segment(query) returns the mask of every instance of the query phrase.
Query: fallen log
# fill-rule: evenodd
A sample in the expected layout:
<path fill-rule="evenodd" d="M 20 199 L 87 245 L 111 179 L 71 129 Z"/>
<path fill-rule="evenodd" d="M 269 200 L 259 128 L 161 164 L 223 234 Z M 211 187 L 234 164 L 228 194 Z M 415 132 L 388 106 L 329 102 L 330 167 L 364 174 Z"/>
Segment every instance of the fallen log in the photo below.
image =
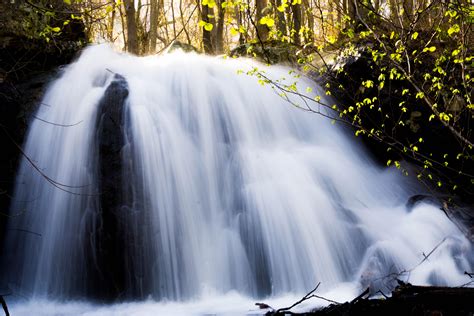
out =
<path fill-rule="evenodd" d="M 298 315 L 330 316 L 337 315 L 352 315 L 356 316 L 379 315 L 395 316 L 404 315 L 438 315 L 447 316 L 451 315 L 462 316 L 471 316 L 474 312 L 474 288 L 458 287 L 449 287 L 417 286 L 407 283 L 399 286 L 393 291 L 391 297 L 372 299 L 363 297 L 367 295 L 367 290 L 352 301 L 340 304 L 332 304 L 321 309 L 305 313 L 296 313 L 286 310 L 279 312 L 270 312 L 266 315 L 283 315 L 287 314 Z"/>

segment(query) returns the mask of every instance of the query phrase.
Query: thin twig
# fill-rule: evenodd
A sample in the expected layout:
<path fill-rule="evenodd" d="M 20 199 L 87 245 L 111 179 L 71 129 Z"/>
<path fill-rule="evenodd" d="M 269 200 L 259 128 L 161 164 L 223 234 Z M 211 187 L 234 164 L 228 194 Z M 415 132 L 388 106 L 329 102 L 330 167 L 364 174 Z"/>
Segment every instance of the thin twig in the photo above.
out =
<path fill-rule="evenodd" d="M 24 151 L 16 142 L 11 136 L 3 124 L 0 124 L 0 128 L 1 127 L 5 134 L 19 151 L 21 154 L 28 162 L 45 180 L 58 189 L 65 192 L 75 195 L 95 196 L 98 194 L 86 194 L 74 192 L 64 188 L 83 188 L 89 186 L 89 185 L 74 186 L 63 184 L 51 178 L 42 171 Z"/>
<path fill-rule="evenodd" d="M 38 233 L 25 229 L 13 228 L 9 229 L 6 230 L 9 230 L 14 231 L 18 231 L 22 232 L 27 233 L 38 236 L 38 237 L 42 237 L 42 235 Z"/>
<path fill-rule="evenodd" d="M 170 44 L 166 46 L 157 52 L 156 54 L 160 54 L 161 53 L 165 50 L 181 35 L 183 31 L 185 31 L 186 26 L 188 25 L 194 13 L 198 7 L 198 5 L 196 5 L 192 11 L 188 19 L 181 29 L 171 41 Z"/>
<path fill-rule="evenodd" d="M 278 309 L 275 313 L 277 314 L 283 312 L 283 311 L 287 311 L 298 305 L 312 297 L 312 295 L 319 287 L 321 283 L 320 281 L 315 288 L 308 293 L 301 299 L 289 307 L 282 308 Z"/>
<path fill-rule="evenodd" d="M 445 236 L 426 256 L 423 252 L 423 259 L 417 264 L 411 268 L 407 270 L 405 269 L 398 272 L 390 273 L 382 277 L 375 279 L 374 280 L 374 281 L 387 279 L 388 278 L 392 278 L 392 280 L 396 279 L 400 276 L 404 274 L 409 274 L 418 267 L 428 260 L 431 255 L 448 239 Z"/>
<path fill-rule="evenodd" d="M 46 123 L 49 124 L 60 127 L 72 127 L 77 125 L 83 122 L 82 120 L 76 123 L 72 124 L 61 124 L 48 121 L 44 119 L 38 117 L 34 115 L 32 115 L 32 117 L 38 120 Z"/>

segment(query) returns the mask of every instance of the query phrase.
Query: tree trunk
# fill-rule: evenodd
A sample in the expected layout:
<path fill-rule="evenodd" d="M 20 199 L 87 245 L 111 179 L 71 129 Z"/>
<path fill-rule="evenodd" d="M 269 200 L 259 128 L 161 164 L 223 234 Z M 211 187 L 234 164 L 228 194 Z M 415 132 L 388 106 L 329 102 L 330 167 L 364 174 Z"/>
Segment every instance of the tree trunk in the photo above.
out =
<path fill-rule="evenodd" d="M 307 26 L 309 30 L 308 32 L 305 32 L 305 39 L 306 43 L 313 43 L 314 41 L 314 17 L 311 11 L 311 9 L 310 4 L 308 0 L 303 0 L 302 4 L 304 7 L 305 12 L 307 12 L 306 16 L 307 18 Z"/>
<path fill-rule="evenodd" d="M 389 0 L 390 18 L 391 22 L 400 27 L 402 27 L 402 25 L 400 19 L 400 13 L 399 15 L 400 9 L 397 0 Z"/>
<path fill-rule="evenodd" d="M 347 15 L 349 16 L 352 22 L 356 21 L 357 20 L 356 13 L 356 7 L 355 1 L 357 0 L 347 0 Z M 390 0 L 388 1 L 392 1 L 394 0 Z"/>
<path fill-rule="evenodd" d="M 374 0 L 373 4 L 374 8 L 374 11 L 377 13 L 379 13 L 380 8 L 381 0 Z"/>
<path fill-rule="evenodd" d="M 218 18 L 216 28 L 215 52 L 216 53 L 221 55 L 224 51 L 224 24 L 225 12 L 223 8 L 222 9 L 222 4 L 223 0 L 218 0 L 217 3 Z"/>
<path fill-rule="evenodd" d="M 276 18 L 277 29 L 279 33 L 279 36 L 286 36 L 287 34 L 287 25 L 285 17 L 285 12 L 282 12 L 277 9 L 278 7 L 282 5 L 282 0 L 275 0 L 274 3 Z"/>
<path fill-rule="evenodd" d="M 405 27 L 408 27 L 413 19 L 413 13 L 414 4 L 413 0 L 404 0 L 403 3 L 404 14 L 403 15 L 403 23 Z"/>
<path fill-rule="evenodd" d="M 107 33 L 108 41 L 112 43 L 114 42 L 114 26 L 116 14 L 116 10 L 115 9 L 111 12 L 111 16 L 108 22 L 107 29 Z"/>
<path fill-rule="evenodd" d="M 210 31 L 205 30 L 205 28 L 203 28 L 203 39 L 202 37 L 203 43 L 203 47 L 206 54 L 214 54 L 213 39 L 213 33 Z M 211 9 L 206 5 L 201 5 L 201 18 L 204 22 L 213 24 L 214 19 L 210 19 L 208 15 L 214 15 L 213 9 Z"/>
<path fill-rule="evenodd" d="M 256 25 L 257 23 L 256 31 L 258 35 L 258 40 L 259 38 L 262 42 L 267 41 L 269 33 L 269 30 L 267 26 L 268 25 L 260 24 L 260 20 L 264 15 L 264 10 L 267 6 L 267 0 L 257 0 L 255 1 L 256 7 Z"/>
<path fill-rule="evenodd" d="M 292 31 L 292 39 L 294 44 L 298 46 L 301 44 L 300 35 L 300 31 L 302 24 L 302 14 L 301 5 L 299 4 L 294 4 L 296 5 L 291 5 L 292 11 L 293 26 Z"/>
<path fill-rule="evenodd" d="M 237 17 L 237 23 L 239 30 L 239 44 L 242 45 L 245 43 L 245 37 L 243 33 L 241 31 L 240 33 L 240 28 L 243 27 L 244 27 L 243 22 L 242 16 L 242 12 L 239 10 L 239 6 L 236 6 L 235 10 L 235 14 Z"/>
<path fill-rule="evenodd" d="M 149 48 L 148 52 L 150 53 L 154 53 L 156 51 L 157 37 L 159 17 L 159 5 L 157 0 L 150 0 L 150 29 L 149 44 Z"/>
<path fill-rule="evenodd" d="M 176 21 L 174 9 L 174 2 L 175 1 L 171 0 L 170 6 L 171 8 L 172 18 L 173 34 L 174 40 L 178 39 L 177 38 L 176 23 Z"/>
<path fill-rule="evenodd" d="M 125 12 L 127 24 L 127 51 L 134 54 L 138 54 L 138 36 L 136 20 L 136 13 L 133 0 L 124 0 Z"/>

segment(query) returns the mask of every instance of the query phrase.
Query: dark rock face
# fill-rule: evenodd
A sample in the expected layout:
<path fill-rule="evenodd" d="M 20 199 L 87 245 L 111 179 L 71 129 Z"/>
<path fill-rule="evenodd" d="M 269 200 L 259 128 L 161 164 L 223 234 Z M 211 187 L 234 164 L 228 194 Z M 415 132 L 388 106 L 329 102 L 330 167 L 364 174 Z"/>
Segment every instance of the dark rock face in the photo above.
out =
<path fill-rule="evenodd" d="M 299 49 L 299 47 L 292 44 L 287 43 L 280 41 L 275 40 L 271 40 L 261 43 L 258 42 L 242 44 L 231 50 L 230 55 L 232 57 L 236 56 L 251 57 L 257 57 L 257 59 L 265 63 L 276 64 L 280 63 L 284 64 L 288 64 L 293 66 L 297 65 L 298 58 L 296 53 Z"/>
<path fill-rule="evenodd" d="M 91 278 L 91 289 L 93 296 L 109 300 L 119 299 L 125 290 L 125 278 L 127 270 L 124 259 L 125 249 L 125 233 L 122 229 L 125 225 L 122 213 L 124 209 L 123 188 L 127 180 L 123 178 L 122 151 L 125 144 L 124 129 L 124 106 L 129 92 L 127 83 L 123 77 L 116 74 L 113 80 L 106 90 L 98 109 L 97 128 L 98 179 L 99 201 L 99 211 L 97 215 L 98 229 L 95 233 L 95 249 L 90 249 L 96 255 Z"/>
<path fill-rule="evenodd" d="M 198 53 L 199 51 L 197 48 L 189 44 L 179 41 L 176 40 L 168 47 L 167 52 L 169 53 L 173 52 L 177 50 L 181 50 L 185 52 L 193 52 Z"/>

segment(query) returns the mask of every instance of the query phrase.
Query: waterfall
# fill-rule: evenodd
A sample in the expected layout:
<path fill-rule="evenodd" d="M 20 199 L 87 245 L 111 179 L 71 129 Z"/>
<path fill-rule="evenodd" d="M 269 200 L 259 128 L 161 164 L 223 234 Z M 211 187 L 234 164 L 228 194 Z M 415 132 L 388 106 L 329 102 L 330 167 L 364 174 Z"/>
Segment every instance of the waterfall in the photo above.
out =
<path fill-rule="evenodd" d="M 24 158 L 19 169 L 12 212 L 5 246 L 2 251 L 2 283 L 34 300 L 82 300 L 115 302 L 148 299 L 159 302 L 195 302 L 206 295 L 239 295 L 253 299 L 304 294 L 321 282 L 321 290 L 336 299 L 350 287 L 352 296 L 364 287 L 381 288 L 394 284 L 388 275 L 405 271 L 397 277 L 417 284 L 460 285 L 467 281 L 463 271 L 472 271 L 474 259 L 472 245 L 436 205 L 421 201 L 409 210 L 405 205 L 411 195 L 424 192 L 415 181 L 401 175 L 398 170 L 378 167 L 348 132 L 325 117 L 301 111 L 290 104 L 270 84 L 260 85 L 257 77 L 245 73 L 256 66 L 274 80 L 298 81 L 299 92 L 311 87 L 310 98 L 325 91 L 303 78 L 294 79 L 286 67 L 268 67 L 246 59 L 226 59 L 179 53 L 160 56 L 137 57 L 116 53 L 106 46 L 89 47 L 50 85 L 32 123 L 23 149 L 30 161 Z M 302 102 L 297 96 L 288 95 L 293 102 Z M 418 265 L 433 248 L 429 259 Z"/>

